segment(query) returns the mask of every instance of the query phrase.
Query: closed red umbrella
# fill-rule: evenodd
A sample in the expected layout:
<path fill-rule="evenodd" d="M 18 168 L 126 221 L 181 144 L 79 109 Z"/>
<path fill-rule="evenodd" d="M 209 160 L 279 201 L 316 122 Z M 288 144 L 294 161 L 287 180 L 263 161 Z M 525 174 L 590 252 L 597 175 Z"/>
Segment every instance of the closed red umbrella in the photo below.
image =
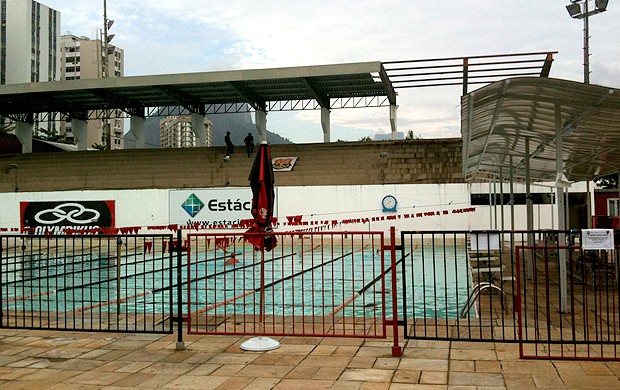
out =
<path fill-rule="evenodd" d="M 271 226 L 273 215 L 275 193 L 274 186 L 274 176 L 269 146 L 264 140 L 260 145 L 250 173 L 249 179 L 253 194 L 252 207 L 251 212 L 254 218 L 253 226 L 245 232 L 244 239 L 253 245 L 255 250 L 261 250 L 260 277 L 260 284 L 259 333 L 264 333 L 264 299 L 265 279 L 264 260 L 265 250 L 269 251 L 276 247 L 277 241 Z M 247 340 L 240 345 L 241 349 L 253 351 L 265 351 L 279 348 L 280 343 L 273 339 L 261 335 Z"/>
<path fill-rule="evenodd" d="M 253 226 L 244 234 L 244 238 L 253 245 L 256 250 L 265 250 L 269 251 L 277 246 L 277 241 L 271 226 L 273 217 L 275 193 L 274 186 L 274 176 L 269 145 L 263 141 L 260 145 L 249 176 L 250 183 L 253 194 L 252 207 L 251 211 L 254 221 Z"/>

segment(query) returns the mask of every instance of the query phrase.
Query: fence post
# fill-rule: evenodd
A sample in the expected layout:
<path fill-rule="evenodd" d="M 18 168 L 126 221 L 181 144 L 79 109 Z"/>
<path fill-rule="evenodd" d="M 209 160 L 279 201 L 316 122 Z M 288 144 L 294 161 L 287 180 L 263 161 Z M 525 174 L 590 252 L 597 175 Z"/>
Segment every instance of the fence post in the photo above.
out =
<path fill-rule="evenodd" d="M 0 328 L 4 327 L 3 326 L 3 314 L 4 310 L 2 302 L 4 297 L 2 293 L 3 289 L 3 277 L 2 273 L 3 257 L 3 241 L 1 236 L 0 239 Z"/>
<path fill-rule="evenodd" d="M 392 301 L 392 320 L 394 343 L 392 347 L 392 357 L 402 357 L 402 348 L 399 344 L 398 327 L 398 310 L 397 287 L 396 277 L 397 273 L 396 268 L 396 242 L 395 227 L 391 225 L 390 232 L 390 245 L 392 277 L 391 283 Z"/>
<path fill-rule="evenodd" d="M 181 230 L 177 230 L 177 240 L 175 250 L 176 248 L 177 258 L 176 270 L 177 278 L 177 331 L 178 335 L 176 345 L 176 350 L 186 350 L 185 345 L 183 339 L 183 326 L 182 283 L 182 254 L 183 250 L 182 243 L 182 237 Z"/>

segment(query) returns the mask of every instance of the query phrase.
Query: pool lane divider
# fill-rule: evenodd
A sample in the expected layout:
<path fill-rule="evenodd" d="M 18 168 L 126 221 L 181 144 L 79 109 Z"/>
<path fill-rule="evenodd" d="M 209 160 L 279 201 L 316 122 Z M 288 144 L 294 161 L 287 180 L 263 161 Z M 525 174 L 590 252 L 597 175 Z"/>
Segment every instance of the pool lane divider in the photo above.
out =
<path fill-rule="evenodd" d="M 234 300 L 259 292 L 263 288 L 270 288 L 285 281 L 313 270 L 335 262 L 353 254 L 364 250 L 368 245 L 365 245 L 363 248 L 356 250 L 333 259 L 328 261 L 300 271 L 296 273 L 287 276 L 281 279 L 277 280 L 265 285 L 264 287 L 259 287 L 242 294 L 237 297 L 239 298 L 234 297 L 230 299 Z M 199 314 L 200 313 L 205 312 L 221 305 L 215 304 L 214 307 L 208 307 L 194 312 L 190 312 L 191 315 Z"/>
<path fill-rule="evenodd" d="M 81 312 L 91 310 L 96 308 L 108 306 L 116 303 L 123 302 L 128 300 L 142 297 L 169 289 L 178 286 L 176 283 L 175 285 L 159 288 L 129 296 L 104 302 L 72 310 L 72 312 Z M 172 267 L 167 267 L 160 270 L 152 272 L 162 272 L 170 269 Z M 102 283 L 104 282 L 95 282 L 88 284 L 77 287 L 89 286 L 88 285 Z M 139 274 L 133 275 L 127 275 L 121 278 L 126 279 L 134 276 Z M 144 272 L 140 274 L 147 274 L 147 272 Z M 109 279 L 106 281 L 114 280 L 116 279 Z M 221 259 L 225 257 L 219 257 Z"/>
<path fill-rule="evenodd" d="M 343 303 L 336 308 L 335 310 L 328 314 L 328 316 L 334 316 L 366 291 L 373 285 L 383 278 L 387 274 L 392 270 L 391 264 L 388 268 L 356 292 L 355 292 L 353 296 L 348 299 Z M 414 252 L 412 251 L 407 254 L 396 262 L 395 265 L 399 264 L 410 255 Z"/>
<path fill-rule="evenodd" d="M 193 312 L 190 312 L 190 315 L 195 315 L 210 311 L 216 308 L 227 304 L 235 301 L 244 297 L 246 297 L 260 291 L 260 287 L 246 292 L 217 303 L 211 305 Z M 302 254 L 308 251 L 312 251 L 319 248 L 322 245 L 317 245 L 310 249 L 301 252 Z M 296 254 L 296 251 L 290 255 L 288 255 L 281 257 L 275 258 L 269 261 L 273 261 L 277 259 L 282 259 Z M 246 266 L 242 267 L 237 267 L 233 269 L 227 271 L 227 272 L 232 271 L 239 269 L 245 268 Z M 259 265 L 261 263 L 254 263 L 249 266 Z"/>

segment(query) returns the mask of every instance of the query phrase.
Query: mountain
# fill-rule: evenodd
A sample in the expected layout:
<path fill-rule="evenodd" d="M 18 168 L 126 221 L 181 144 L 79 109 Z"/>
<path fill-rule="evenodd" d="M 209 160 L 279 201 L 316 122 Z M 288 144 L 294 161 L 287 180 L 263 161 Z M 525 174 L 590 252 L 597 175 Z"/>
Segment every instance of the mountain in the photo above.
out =
<path fill-rule="evenodd" d="M 235 146 L 244 146 L 244 140 L 248 133 L 252 133 L 257 144 L 259 139 L 257 130 L 255 125 L 252 121 L 252 114 L 249 112 L 241 113 L 229 113 L 208 115 L 207 118 L 213 122 L 213 146 L 225 146 L 224 138 L 227 131 L 231 132 L 231 140 Z M 156 148 L 160 147 L 160 137 L 159 124 L 161 119 L 168 115 L 176 115 L 173 113 L 168 114 L 168 109 L 160 109 L 160 113 L 166 112 L 166 115 L 150 116 L 145 121 L 145 148 Z M 291 144 L 291 141 L 274 133 L 267 131 L 267 139 L 270 144 Z M 125 134 L 125 148 L 130 149 L 135 148 L 135 139 L 130 131 Z"/>

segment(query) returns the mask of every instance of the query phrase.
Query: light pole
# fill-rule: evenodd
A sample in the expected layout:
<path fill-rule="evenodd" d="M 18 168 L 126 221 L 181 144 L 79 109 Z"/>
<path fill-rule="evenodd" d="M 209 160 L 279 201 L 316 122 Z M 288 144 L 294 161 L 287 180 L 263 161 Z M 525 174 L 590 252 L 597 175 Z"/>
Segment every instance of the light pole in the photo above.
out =
<path fill-rule="evenodd" d="M 102 71 L 102 77 L 104 78 L 109 77 L 109 42 L 114 38 L 114 34 L 108 34 L 109 28 L 113 25 L 114 21 L 107 18 L 107 5 L 106 0 L 103 0 L 103 48 Z M 103 129 L 106 140 L 105 150 L 112 150 L 111 140 L 112 142 L 111 128 L 108 116 L 108 111 L 106 109 L 104 115 Z"/>
<path fill-rule="evenodd" d="M 584 48 L 583 46 L 584 54 L 584 83 L 589 85 L 589 77 L 590 73 L 589 64 L 589 16 L 597 14 L 606 11 L 608 0 L 595 0 L 595 7 L 593 10 L 589 10 L 589 0 L 571 0 L 571 4 L 566 6 L 568 12 L 571 17 L 575 19 L 584 19 Z"/>

